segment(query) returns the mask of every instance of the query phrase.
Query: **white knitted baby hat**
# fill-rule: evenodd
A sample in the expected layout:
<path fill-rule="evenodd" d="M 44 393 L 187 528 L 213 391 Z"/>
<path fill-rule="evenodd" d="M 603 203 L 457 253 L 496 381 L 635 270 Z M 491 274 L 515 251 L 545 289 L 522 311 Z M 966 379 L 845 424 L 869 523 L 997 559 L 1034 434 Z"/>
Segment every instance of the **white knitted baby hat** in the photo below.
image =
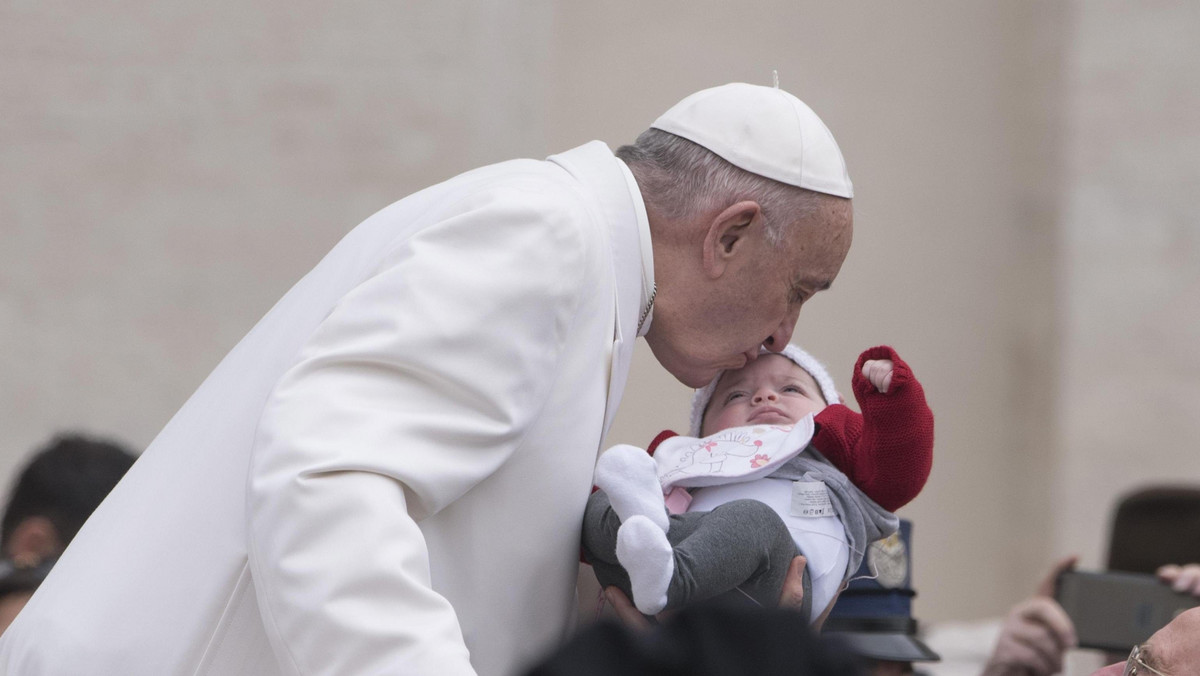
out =
<path fill-rule="evenodd" d="M 808 353 L 794 344 L 788 344 L 780 354 L 788 358 L 810 374 L 819 386 L 826 403 L 830 405 L 842 402 L 838 394 L 833 380 L 823 365 Z M 691 420 L 689 435 L 693 437 L 699 437 L 704 413 L 716 387 L 721 378 L 728 371 L 722 371 L 705 387 L 695 391 L 692 401 Z M 760 348 L 760 355 L 777 354 L 764 348 Z"/>

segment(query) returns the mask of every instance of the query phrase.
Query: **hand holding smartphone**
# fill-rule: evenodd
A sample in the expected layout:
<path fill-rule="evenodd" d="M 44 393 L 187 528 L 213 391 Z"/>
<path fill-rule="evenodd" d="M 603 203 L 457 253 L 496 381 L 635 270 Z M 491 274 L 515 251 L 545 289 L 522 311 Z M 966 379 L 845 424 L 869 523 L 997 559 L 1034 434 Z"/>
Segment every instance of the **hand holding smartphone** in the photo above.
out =
<path fill-rule="evenodd" d="M 1155 632 L 1184 611 L 1200 605 L 1200 599 L 1189 594 L 1176 592 L 1153 575 L 1121 572 L 1096 572 L 1066 571 L 1058 576 L 1054 597 L 1067 613 L 1075 626 L 1080 647 L 1117 651 L 1128 651 L 1133 646 L 1144 642 Z"/>

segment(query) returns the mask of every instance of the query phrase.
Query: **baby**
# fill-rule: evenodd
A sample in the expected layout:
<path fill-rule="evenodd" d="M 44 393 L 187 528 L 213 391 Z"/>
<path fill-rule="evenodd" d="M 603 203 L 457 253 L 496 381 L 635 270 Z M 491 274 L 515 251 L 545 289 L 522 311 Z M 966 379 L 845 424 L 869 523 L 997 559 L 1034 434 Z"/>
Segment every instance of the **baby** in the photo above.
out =
<path fill-rule="evenodd" d="M 898 523 L 892 512 L 916 497 L 928 477 L 932 462 L 933 420 L 920 385 L 894 350 L 883 345 L 861 353 L 851 382 L 862 414 L 843 406 L 830 377 L 817 360 L 791 344 L 780 354 L 765 351 L 744 367 L 722 373 L 693 397 L 692 438 L 664 432 L 647 451 L 622 444 L 603 453 L 596 468 L 597 491 L 589 499 L 584 521 L 583 552 L 602 585 L 620 587 L 643 613 L 650 614 L 728 592 L 746 596 L 767 607 L 777 604 L 790 563 L 798 553 L 806 556 L 804 611 L 813 622 L 825 614 L 849 574 L 860 566 L 867 544 L 895 532 Z"/>

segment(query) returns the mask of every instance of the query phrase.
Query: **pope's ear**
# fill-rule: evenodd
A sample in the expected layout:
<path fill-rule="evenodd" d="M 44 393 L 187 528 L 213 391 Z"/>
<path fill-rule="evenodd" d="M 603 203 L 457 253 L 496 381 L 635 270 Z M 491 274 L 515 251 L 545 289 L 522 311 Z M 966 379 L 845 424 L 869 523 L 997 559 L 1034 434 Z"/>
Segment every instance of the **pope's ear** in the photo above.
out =
<path fill-rule="evenodd" d="M 703 247 L 703 261 L 706 274 L 711 278 L 718 278 L 724 273 L 729 263 L 736 257 L 747 255 L 749 247 L 749 235 L 754 232 L 755 226 L 762 227 L 761 208 L 756 201 L 746 200 L 734 204 L 717 214 L 709 224 Z"/>

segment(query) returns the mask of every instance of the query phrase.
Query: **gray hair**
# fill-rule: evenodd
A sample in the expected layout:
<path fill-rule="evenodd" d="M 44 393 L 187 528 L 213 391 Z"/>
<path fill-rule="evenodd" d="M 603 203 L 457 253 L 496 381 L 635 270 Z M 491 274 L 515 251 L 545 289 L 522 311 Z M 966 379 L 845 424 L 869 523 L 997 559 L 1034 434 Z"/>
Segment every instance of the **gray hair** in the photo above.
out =
<path fill-rule="evenodd" d="M 634 144 L 622 146 L 614 154 L 629 165 L 637 178 L 648 206 L 671 219 L 688 218 L 747 199 L 756 201 L 762 209 L 768 241 L 775 246 L 782 240 L 788 227 L 814 213 L 825 199 L 842 199 L 776 181 L 739 168 L 700 145 L 671 133 L 652 128 L 639 135 Z"/>

